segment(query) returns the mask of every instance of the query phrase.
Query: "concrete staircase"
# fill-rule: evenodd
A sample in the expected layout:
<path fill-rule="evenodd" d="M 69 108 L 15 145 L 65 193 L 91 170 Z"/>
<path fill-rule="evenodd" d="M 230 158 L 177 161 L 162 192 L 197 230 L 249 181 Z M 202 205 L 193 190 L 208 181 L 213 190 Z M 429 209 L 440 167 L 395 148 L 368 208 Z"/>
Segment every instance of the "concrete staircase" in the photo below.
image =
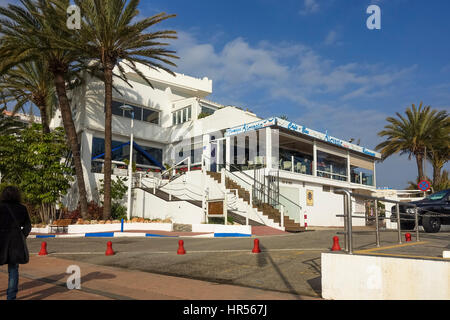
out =
<path fill-rule="evenodd" d="M 260 204 L 253 204 L 252 207 L 261 212 L 268 218 L 272 220 L 276 223 L 281 226 L 281 214 L 279 210 L 266 203 Z M 226 177 L 225 184 L 226 189 L 237 189 L 238 197 L 250 205 L 250 193 L 230 178 Z M 284 225 L 285 231 L 290 232 L 300 232 L 305 231 L 305 228 L 288 217 L 284 215 Z M 219 183 L 221 183 L 221 174 L 216 172 L 206 172 L 209 176 Z"/>

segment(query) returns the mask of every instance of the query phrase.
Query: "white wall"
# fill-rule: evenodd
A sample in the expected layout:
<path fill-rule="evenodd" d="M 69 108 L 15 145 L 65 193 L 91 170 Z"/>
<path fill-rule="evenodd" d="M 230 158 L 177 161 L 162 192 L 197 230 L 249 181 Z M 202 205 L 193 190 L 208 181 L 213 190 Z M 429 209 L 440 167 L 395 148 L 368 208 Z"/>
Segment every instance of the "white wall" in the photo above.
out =
<path fill-rule="evenodd" d="M 442 261 L 400 258 L 326 253 L 322 253 L 321 259 L 322 279 L 322 297 L 326 299 L 345 300 L 445 300 L 450 299 L 450 261 Z"/>
<path fill-rule="evenodd" d="M 202 212 L 202 209 L 192 204 L 185 201 L 177 201 L 167 202 L 151 194 L 139 189 L 134 190 L 135 196 L 133 202 L 133 211 L 132 215 L 135 216 L 152 219 L 165 219 L 170 218 L 173 223 L 190 224 L 204 222 L 204 216 Z"/>

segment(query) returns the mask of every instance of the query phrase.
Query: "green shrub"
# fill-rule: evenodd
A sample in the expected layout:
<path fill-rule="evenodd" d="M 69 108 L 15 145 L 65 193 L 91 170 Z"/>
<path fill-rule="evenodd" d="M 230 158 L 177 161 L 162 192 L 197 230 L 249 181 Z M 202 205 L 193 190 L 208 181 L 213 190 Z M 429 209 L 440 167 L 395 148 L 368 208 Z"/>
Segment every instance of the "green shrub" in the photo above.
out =
<path fill-rule="evenodd" d="M 126 220 L 127 216 L 127 208 L 124 206 L 118 203 L 114 203 L 116 202 L 112 203 L 111 212 L 111 218 L 114 220 L 121 220 L 122 218 Z"/>

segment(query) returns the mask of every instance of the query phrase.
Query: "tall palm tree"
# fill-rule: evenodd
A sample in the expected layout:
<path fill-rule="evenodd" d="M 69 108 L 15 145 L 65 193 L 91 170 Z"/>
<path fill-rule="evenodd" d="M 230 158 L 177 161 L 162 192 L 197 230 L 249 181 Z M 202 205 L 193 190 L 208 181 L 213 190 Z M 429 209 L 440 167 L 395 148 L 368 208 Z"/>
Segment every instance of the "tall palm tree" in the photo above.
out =
<path fill-rule="evenodd" d="M 406 117 L 396 112 L 397 118 L 389 117 L 386 119 L 389 123 L 384 129 L 377 134 L 381 137 L 386 137 L 385 141 L 377 145 L 376 149 L 380 151 L 382 155 L 382 161 L 394 154 L 408 154 L 410 160 L 414 156 L 416 160 L 418 171 L 418 177 L 420 180 L 425 179 L 423 167 L 425 150 L 430 148 L 432 143 L 433 137 L 436 136 L 436 131 L 443 126 L 443 123 L 447 117 L 447 113 L 443 111 L 432 110 L 430 106 L 423 107 L 422 101 L 417 109 L 414 104 L 405 111 Z"/>
<path fill-rule="evenodd" d="M 0 50 L 0 77 L 16 66 L 22 63 L 41 59 L 45 60 L 48 67 L 47 71 L 52 74 L 64 126 L 72 154 L 77 180 L 80 207 L 82 216 L 86 218 L 88 211 L 87 198 L 78 139 L 67 94 L 66 87 L 71 80 L 70 76 L 79 71 L 80 65 L 77 52 L 70 50 L 65 50 L 55 47 L 55 41 L 60 38 L 68 38 L 73 37 L 73 32 L 65 27 L 67 16 L 64 11 L 70 4 L 70 0 L 58 0 L 52 1 L 40 0 L 36 1 L 28 0 L 21 0 L 21 6 L 9 4 L 7 8 L 0 7 L 0 23 L 1 27 Z"/>
<path fill-rule="evenodd" d="M 80 31 L 78 30 L 76 38 L 61 39 L 61 47 L 75 50 L 83 54 L 84 59 L 89 59 L 94 63 L 90 66 L 101 71 L 104 77 L 105 93 L 105 134 L 104 179 L 104 219 L 109 218 L 111 211 L 111 159 L 112 137 L 112 99 L 113 79 L 114 75 L 128 82 L 124 66 L 128 67 L 141 77 L 145 82 L 153 88 L 152 85 L 139 68 L 138 64 L 154 69 L 161 69 L 175 76 L 168 66 L 177 66 L 169 59 L 178 59 L 174 51 L 164 48 L 170 44 L 159 41 L 162 39 L 177 39 L 176 31 L 166 30 L 150 32 L 146 32 L 147 29 L 165 20 L 176 16 L 162 13 L 134 22 L 139 13 L 138 8 L 139 0 L 74 0 L 81 9 L 81 13 L 83 18 Z M 113 71 L 117 68 L 119 72 L 117 75 Z"/>
<path fill-rule="evenodd" d="M 435 132 L 435 134 L 432 138 L 431 144 L 427 151 L 427 156 L 431 163 L 433 168 L 433 186 L 437 186 L 441 184 L 441 171 L 445 164 L 449 161 L 450 157 L 450 118 L 448 115 L 441 125 Z"/>
<path fill-rule="evenodd" d="M 52 117 L 57 105 L 57 100 L 53 78 L 49 72 L 45 60 L 41 59 L 22 63 L 11 69 L 5 75 L 0 83 L 0 91 L 4 92 L 4 103 L 14 102 L 13 114 L 22 109 L 27 102 L 31 101 L 40 111 L 41 120 L 43 127 L 43 133 L 50 133 L 49 124 L 51 116 Z"/>

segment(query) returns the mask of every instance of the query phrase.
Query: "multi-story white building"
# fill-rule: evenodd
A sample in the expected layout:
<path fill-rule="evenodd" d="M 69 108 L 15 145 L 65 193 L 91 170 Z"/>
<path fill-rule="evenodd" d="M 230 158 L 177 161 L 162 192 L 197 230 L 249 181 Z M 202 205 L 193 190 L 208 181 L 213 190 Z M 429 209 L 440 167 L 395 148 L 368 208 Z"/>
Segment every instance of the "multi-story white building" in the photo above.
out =
<path fill-rule="evenodd" d="M 116 79 L 114 84 L 120 93 L 113 91 L 113 171 L 115 175 L 126 175 L 127 167 L 124 160 L 129 158 L 131 113 L 123 110 L 120 106 L 127 105 L 134 108 L 134 135 L 133 156 L 140 177 L 133 194 L 133 216 L 146 217 L 171 217 L 173 221 L 181 223 L 200 223 L 205 221 L 206 199 L 227 199 L 226 204 L 230 213 L 237 218 L 249 218 L 251 223 L 259 223 L 297 232 L 306 222 L 310 226 L 343 226 L 343 218 L 335 216 L 343 213 L 343 194 L 333 192 L 340 187 L 367 194 L 376 191 L 375 161 L 380 159 L 380 154 L 366 148 L 276 117 L 262 119 L 252 113 L 233 106 L 224 106 L 206 99 L 212 92 L 212 81 L 207 78 L 199 79 L 180 74 L 173 76 L 141 66 L 141 70 L 152 83 L 153 89 L 130 69 L 126 69 L 131 87 L 121 80 Z M 102 82 L 89 78 L 85 85 L 71 93 L 72 109 L 81 145 L 81 152 L 88 192 L 93 199 L 97 199 L 98 180 L 102 178 L 104 145 L 104 91 Z M 363 214 L 364 206 L 355 202 L 354 212 Z M 58 114 L 52 121 L 52 127 L 62 124 Z M 168 178 L 167 167 L 172 167 L 168 173 L 185 172 Z M 72 208 L 77 200 L 69 197 L 67 201 Z M 281 225 L 280 216 L 281 209 L 286 217 Z M 354 224 L 365 224 L 364 219 L 357 219 Z"/>

